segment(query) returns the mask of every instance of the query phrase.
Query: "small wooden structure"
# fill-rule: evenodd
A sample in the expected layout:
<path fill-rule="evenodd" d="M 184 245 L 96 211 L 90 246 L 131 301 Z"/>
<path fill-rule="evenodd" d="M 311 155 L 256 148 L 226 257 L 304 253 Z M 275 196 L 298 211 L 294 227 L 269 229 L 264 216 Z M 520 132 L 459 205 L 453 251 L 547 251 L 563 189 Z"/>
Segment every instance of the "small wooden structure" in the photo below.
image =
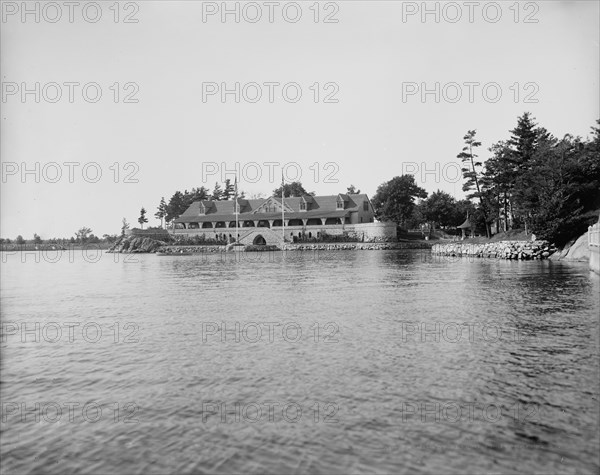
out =
<path fill-rule="evenodd" d="M 472 227 L 468 214 L 467 217 L 464 223 L 459 226 L 458 225 L 458 229 L 461 229 L 462 234 L 462 238 L 460 238 L 464 240 L 467 236 L 466 234 L 466 230 L 470 230 L 471 234 L 473 236 Z"/>

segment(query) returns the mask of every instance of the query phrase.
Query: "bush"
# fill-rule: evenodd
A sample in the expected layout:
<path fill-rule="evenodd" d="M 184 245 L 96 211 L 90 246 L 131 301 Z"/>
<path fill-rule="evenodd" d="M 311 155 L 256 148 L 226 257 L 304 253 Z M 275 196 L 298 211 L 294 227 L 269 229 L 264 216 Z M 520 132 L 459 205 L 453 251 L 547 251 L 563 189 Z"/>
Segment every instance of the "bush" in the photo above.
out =
<path fill-rule="evenodd" d="M 220 236 L 216 238 L 210 238 L 203 234 L 199 235 L 195 235 L 191 236 L 185 235 L 175 235 L 174 238 L 175 244 L 180 245 L 227 245 L 228 241 L 226 237 Z"/>

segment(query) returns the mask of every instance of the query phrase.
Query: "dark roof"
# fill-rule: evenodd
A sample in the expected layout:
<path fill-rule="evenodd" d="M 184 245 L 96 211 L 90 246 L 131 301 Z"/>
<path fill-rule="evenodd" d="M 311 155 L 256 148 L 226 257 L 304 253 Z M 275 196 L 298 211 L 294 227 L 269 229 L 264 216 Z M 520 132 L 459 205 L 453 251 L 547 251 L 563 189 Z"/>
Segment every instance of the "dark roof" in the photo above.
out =
<path fill-rule="evenodd" d="M 464 223 L 459 226 L 458 225 L 458 229 L 465 229 L 470 228 L 472 227 L 470 222 L 469 219 L 470 218 L 467 218 Z"/>
<path fill-rule="evenodd" d="M 368 201 L 367 194 L 355 194 L 351 195 L 342 195 L 347 199 L 343 210 L 337 208 L 338 195 L 313 196 L 309 199 L 305 197 L 306 201 L 310 203 L 307 211 L 301 211 L 299 207 L 304 197 L 292 197 L 284 198 L 285 214 L 286 219 L 343 217 L 357 211 L 364 201 Z M 206 208 L 206 214 L 200 214 L 200 201 L 194 202 L 188 208 L 175 222 L 180 223 L 215 221 L 235 221 L 234 200 L 228 200 L 211 202 L 212 206 Z M 272 197 L 264 199 L 253 199 L 245 200 L 239 199 L 240 209 L 238 217 L 239 221 L 246 220 L 281 219 L 281 197 Z M 276 203 L 277 210 L 264 211 L 260 209 L 264 204 L 267 208 L 269 203 Z"/>

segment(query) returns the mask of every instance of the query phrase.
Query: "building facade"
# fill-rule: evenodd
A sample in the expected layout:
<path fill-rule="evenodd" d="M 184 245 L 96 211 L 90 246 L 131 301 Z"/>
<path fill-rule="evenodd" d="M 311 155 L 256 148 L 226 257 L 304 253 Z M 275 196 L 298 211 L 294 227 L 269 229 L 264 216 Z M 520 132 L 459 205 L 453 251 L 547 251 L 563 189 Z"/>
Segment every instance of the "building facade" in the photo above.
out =
<path fill-rule="evenodd" d="M 174 221 L 174 226 L 171 232 L 175 234 L 198 235 L 214 238 L 227 239 L 232 242 L 238 239 L 251 228 L 268 228 L 277 233 L 285 234 L 285 242 L 293 242 L 299 239 L 309 238 L 321 238 L 326 234 L 355 236 L 363 240 L 376 240 L 393 239 L 396 235 L 396 227 L 392 223 L 375 223 L 373 207 L 366 194 L 337 194 L 339 195 L 290 197 L 284 198 L 283 205 L 281 197 L 272 197 L 264 199 L 242 199 L 219 201 L 199 201 L 192 203 L 184 213 Z M 238 238 L 236 238 L 236 210 L 237 205 L 237 220 Z"/>

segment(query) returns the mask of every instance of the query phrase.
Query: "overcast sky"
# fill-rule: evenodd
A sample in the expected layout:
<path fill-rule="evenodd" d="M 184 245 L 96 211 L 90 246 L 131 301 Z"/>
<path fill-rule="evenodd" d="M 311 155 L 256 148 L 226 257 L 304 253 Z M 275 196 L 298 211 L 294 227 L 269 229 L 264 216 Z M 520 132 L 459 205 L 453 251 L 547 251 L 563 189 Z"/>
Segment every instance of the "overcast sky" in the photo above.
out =
<path fill-rule="evenodd" d="M 599 10 L 597 1 L 487 2 L 427 3 L 433 12 L 422 18 L 421 2 L 359 1 L 280 3 L 239 4 L 239 24 L 233 13 L 221 18 L 221 3 L 186 1 L 121 2 L 118 9 L 110 2 L 82 2 L 70 12 L 65 2 L 27 2 L 32 12 L 22 17 L 21 2 L 2 2 L 1 36 L 2 104 L 1 154 L 2 158 L 2 237 L 31 239 L 34 232 L 45 238 L 69 236 L 85 224 L 97 235 L 118 233 L 123 216 L 135 224 L 142 206 L 148 210 L 151 225 L 158 224 L 153 216 L 161 197 L 203 185 L 212 189 L 225 170 L 240 164 L 240 186 L 249 196 L 261 192 L 268 196 L 279 184 L 283 165 L 290 180 L 298 175 L 307 190 L 322 194 L 342 193 L 351 184 L 372 196 L 379 184 L 405 172 L 415 172 L 417 180 L 429 193 L 439 188 L 463 198 L 456 162 L 466 130 L 477 129 L 482 145 L 480 155 L 486 159 L 491 143 L 506 138 L 523 111 L 531 111 L 539 123 L 558 136 L 570 133 L 586 137 L 599 115 Z M 222 82 L 231 90 L 240 82 L 239 104 L 234 93 L 221 97 Z M 41 92 L 22 95 L 23 86 L 34 91 L 37 83 Z M 423 85 L 433 92 L 422 97 Z M 94 103 L 98 87 L 103 95 Z M 263 16 L 254 24 L 259 8 Z M 24 166 L 33 172 L 23 176 Z"/>

